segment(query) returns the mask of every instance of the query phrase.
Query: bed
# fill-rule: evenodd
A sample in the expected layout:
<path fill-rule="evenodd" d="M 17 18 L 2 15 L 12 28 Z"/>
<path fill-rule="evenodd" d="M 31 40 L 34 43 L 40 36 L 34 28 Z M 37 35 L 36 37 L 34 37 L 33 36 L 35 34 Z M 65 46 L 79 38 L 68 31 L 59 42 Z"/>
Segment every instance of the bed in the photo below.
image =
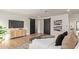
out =
<path fill-rule="evenodd" d="M 35 39 L 32 41 L 33 42 L 29 44 L 29 49 L 61 49 L 61 46 L 55 46 L 55 44 L 56 38 L 47 38 L 45 39 Z"/>

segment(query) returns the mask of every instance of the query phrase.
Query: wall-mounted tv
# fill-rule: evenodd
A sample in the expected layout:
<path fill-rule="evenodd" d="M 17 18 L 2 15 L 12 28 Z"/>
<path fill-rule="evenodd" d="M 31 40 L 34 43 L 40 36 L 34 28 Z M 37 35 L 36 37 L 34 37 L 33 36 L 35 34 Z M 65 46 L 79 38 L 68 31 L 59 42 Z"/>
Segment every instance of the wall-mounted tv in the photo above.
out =
<path fill-rule="evenodd" d="M 24 21 L 20 21 L 14 20 L 9 20 L 9 28 L 24 28 Z"/>

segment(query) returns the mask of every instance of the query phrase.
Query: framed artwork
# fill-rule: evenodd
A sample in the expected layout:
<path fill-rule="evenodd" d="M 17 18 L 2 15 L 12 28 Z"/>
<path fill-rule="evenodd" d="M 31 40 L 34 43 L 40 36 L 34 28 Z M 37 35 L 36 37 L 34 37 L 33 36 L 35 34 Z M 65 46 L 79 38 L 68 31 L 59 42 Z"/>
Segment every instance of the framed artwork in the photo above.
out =
<path fill-rule="evenodd" d="M 54 25 L 62 25 L 62 20 L 55 20 L 54 23 Z"/>
<path fill-rule="evenodd" d="M 62 20 L 55 20 L 54 23 L 54 31 L 62 31 Z"/>
<path fill-rule="evenodd" d="M 54 26 L 54 31 L 62 31 L 62 26 L 56 26 L 55 28 Z"/>

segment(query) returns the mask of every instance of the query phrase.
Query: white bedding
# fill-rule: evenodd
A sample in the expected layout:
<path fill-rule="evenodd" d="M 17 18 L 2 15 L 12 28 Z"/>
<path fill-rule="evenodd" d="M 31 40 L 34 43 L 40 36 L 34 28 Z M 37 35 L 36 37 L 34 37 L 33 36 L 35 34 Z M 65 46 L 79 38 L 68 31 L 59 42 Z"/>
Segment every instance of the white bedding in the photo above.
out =
<path fill-rule="evenodd" d="M 55 46 L 55 40 L 57 39 L 53 38 L 48 38 L 46 39 L 34 39 L 30 45 L 29 43 L 29 48 L 32 49 L 60 49 L 62 47 L 60 46 Z"/>

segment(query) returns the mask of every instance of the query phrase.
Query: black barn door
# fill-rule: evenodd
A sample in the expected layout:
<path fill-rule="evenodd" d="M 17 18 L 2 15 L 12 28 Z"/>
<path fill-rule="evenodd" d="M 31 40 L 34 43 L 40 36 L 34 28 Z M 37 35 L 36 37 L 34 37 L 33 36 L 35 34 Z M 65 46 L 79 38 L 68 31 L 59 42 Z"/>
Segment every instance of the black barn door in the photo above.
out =
<path fill-rule="evenodd" d="M 50 35 L 50 18 L 46 19 L 44 19 L 44 34 L 46 34 Z"/>
<path fill-rule="evenodd" d="M 34 34 L 35 32 L 35 19 L 30 19 L 30 34 Z"/>

